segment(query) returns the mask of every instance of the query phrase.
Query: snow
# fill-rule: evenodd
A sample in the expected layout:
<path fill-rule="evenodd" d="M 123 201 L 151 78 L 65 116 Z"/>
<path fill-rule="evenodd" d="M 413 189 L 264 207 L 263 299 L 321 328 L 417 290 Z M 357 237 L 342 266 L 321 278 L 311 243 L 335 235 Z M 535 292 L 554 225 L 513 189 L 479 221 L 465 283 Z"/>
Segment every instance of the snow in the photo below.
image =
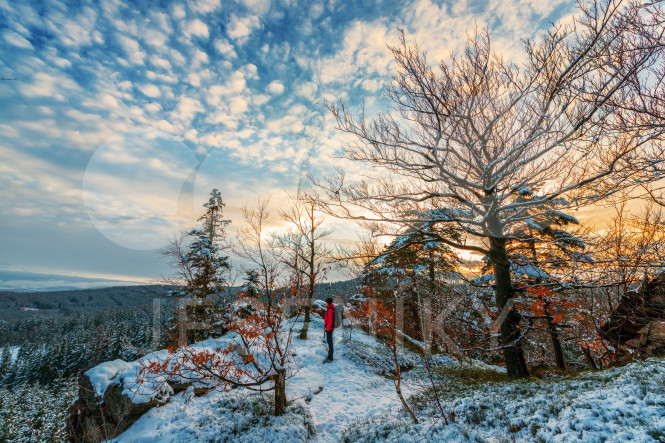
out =
<path fill-rule="evenodd" d="M 116 359 L 116 360 L 105 362 L 89 370 L 84 374 L 89 378 L 95 390 L 96 395 L 101 398 L 109 386 L 117 381 L 117 376 L 136 367 L 135 364 L 126 362 L 120 359 Z"/>
<path fill-rule="evenodd" d="M 308 340 L 293 339 L 292 347 L 298 367 L 295 375 L 287 381 L 287 396 L 290 402 L 285 415 L 278 417 L 272 416 L 271 393 L 263 396 L 240 388 L 229 392 L 213 391 L 208 396 L 194 397 L 192 388 L 173 397 L 163 406 L 151 409 L 124 433 L 116 438 L 115 442 L 258 441 L 284 442 L 391 441 L 543 441 L 559 442 L 580 441 L 657 441 L 665 435 L 665 361 L 659 360 L 654 363 L 633 363 L 622 368 L 588 372 L 569 378 L 465 384 L 443 373 L 438 375 L 441 384 L 444 408 L 455 413 L 455 422 L 447 425 L 437 418 L 431 402 L 419 411 L 421 423 L 415 426 L 403 412 L 392 381 L 380 375 L 372 362 L 383 350 L 373 337 L 353 328 L 350 341 L 347 331 L 335 331 L 335 360 L 325 365 L 326 347 L 323 340 L 323 321 L 315 315 L 312 319 Z M 92 374 L 100 391 L 115 379 L 123 379 L 125 384 L 132 381 L 121 360 L 96 367 Z M 426 378 L 421 367 L 404 373 L 403 391 L 413 404 L 427 386 L 416 383 Z M 463 371 L 470 369 L 506 373 L 502 369 L 472 361 L 461 364 L 446 356 L 437 356 L 433 364 Z M 219 345 L 221 340 L 206 340 L 195 345 L 207 349 Z M 404 352 L 403 358 L 409 363 L 419 362 L 415 354 Z M 235 338 L 223 337 L 227 345 Z"/>
<path fill-rule="evenodd" d="M 113 442 L 141 443 L 174 442 L 245 442 L 249 443 L 262 442 L 305 442 L 312 433 L 311 419 L 302 400 L 294 402 L 288 406 L 283 416 L 276 417 L 272 414 L 271 405 L 266 398 L 240 390 L 229 393 L 215 392 L 203 397 L 193 397 L 187 393 L 175 395 L 167 405 L 152 409 L 138 420 L 133 426 L 116 438 Z"/>
<path fill-rule="evenodd" d="M 309 340 L 294 340 L 293 344 L 301 370 L 287 383 L 287 394 L 291 397 L 310 396 L 311 400 L 309 406 L 317 432 L 317 438 L 313 441 L 326 442 L 340 441 L 342 431 L 360 416 L 373 415 L 398 407 L 399 403 L 393 383 L 351 360 L 345 354 L 345 348 L 341 331 L 333 333 L 335 357 L 333 363 L 323 364 L 327 354 L 327 347 L 323 342 L 323 322 L 317 318 L 310 327 Z M 354 330 L 354 339 L 374 344 L 373 338 Z M 318 394 L 312 395 L 320 387 L 324 389 Z"/>
<path fill-rule="evenodd" d="M 22 348 L 19 346 L 7 346 L 3 348 L 0 348 L 0 356 L 4 356 L 5 353 L 9 353 L 10 357 L 10 365 L 12 365 L 16 362 L 20 348 Z"/>
<path fill-rule="evenodd" d="M 531 264 L 523 265 L 515 263 L 511 263 L 511 271 L 513 275 L 518 277 L 523 276 L 529 278 L 536 279 L 555 280 L 548 273 L 538 267 Z M 489 273 L 473 280 L 474 284 L 487 284 L 493 282 L 494 278 L 494 273 Z"/>
<path fill-rule="evenodd" d="M 494 442 L 503 441 L 594 442 L 617 441 L 652 442 L 664 441 L 665 433 L 665 395 L 661 389 L 665 384 L 665 361 L 659 360 L 653 363 L 643 362 L 632 363 L 624 367 L 598 371 L 590 371 L 569 379 L 549 380 L 531 380 L 494 383 L 489 382 L 464 385 L 451 378 L 443 380 L 442 399 L 448 413 L 454 412 L 456 422 L 447 426 L 440 420 L 425 419 L 418 425 L 413 425 L 402 417 L 389 414 L 371 419 L 362 419 L 352 425 L 343 436 L 344 440 L 365 442 L 392 441 L 470 441 Z M 429 406 L 421 416 L 436 412 Z"/>
<path fill-rule="evenodd" d="M 123 389 L 122 394 L 127 395 L 134 404 L 141 404 L 156 400 L 163 403 L 173 394 L 173 390 L 167 382 L 166 378 L 162 376 L 156 375 L 145 376 L 138 373 L 137 366 L 133 371 L 129 371 L 122 374 L 118 379 L 118 383 L 122 383 Z"/>
<path fill-rule="evenodd" d="M 298 369 L 296 375 L 287 380 L 287 396 L 290 400 L 299 399 L 295 403 L 309 411 L 311 418 L 309 425 L 317 433 L 306 441 L 323 442 L 340 442 L 342 432 L 360 417 L 376 415 L 399 408 L 401 404 L 396 395 L 393 382 L 377 374 L 367 367 L 348 357 L 350 351 L 344 341 L 342 330 L 334 333 L 335 358 L 332 363 L 323 364 L 327 354 L 327 347 L 323 341 L 323 320 L 315 316 L 311 320 L 308 340 L 292 339 L 292 350 L 295 354 Z M 151 410 L 143 416 L 128 430 L 117 438 L 115 442 L 178 442 L 198 440 L 225 441 L 219 435 L 219 430 L 200 428 L 200 423 L 206 416 L 216 426 L 228 420 L 238 420 L 231 411 L 214 406 L 225 399 L 234 398 L 236 402 L 246 401 L 252 395 L 241 388 L 230 393 L 214 392 L 204 397 L 192 397 L 182 393 L 175 396 L 165 405 Z M 274 418 L 275 422 L 262 431 L 253 428 L 241 441 L 304 441 L 308 438 L 299 415 L 299 425 L 290 427 L 295 434 L 289 436 L 287 431 L 279 428 L 280 418 Z M 378 346 L 374 338 L 358 331 L 353 331 L 353 342 L 369 346 Z M 235 441 L 240 438 L 234 434 L 229 439 Z M 202 341 L 198 346 L 210 345 Z M 303 399 L 309 399 L 309 404 L 304 404 Z M 279 429 L 271 429 L 274 424 Z"/>

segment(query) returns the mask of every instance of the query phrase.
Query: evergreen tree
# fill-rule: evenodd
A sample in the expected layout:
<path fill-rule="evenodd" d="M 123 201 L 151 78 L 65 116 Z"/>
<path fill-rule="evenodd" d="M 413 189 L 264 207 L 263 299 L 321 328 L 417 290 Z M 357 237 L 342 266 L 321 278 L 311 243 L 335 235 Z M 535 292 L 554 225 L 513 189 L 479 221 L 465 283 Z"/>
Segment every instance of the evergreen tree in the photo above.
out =
<path fill-rule="evenodd" d="M 258 272 L 250 269 L 246 271 L 245 283 L 242 289 L 246 296 L 252 298 L 259 297 L 261 294 L 260 284 L 261 286 L 260 278 Z"/>
<path fill-rule="evenodd" d="M 225 283 L 224 273 L 230 266 L 227 256 L 221 256 L 221 243 L 225 236 L 225 228 L 231 221 L 223 219 L 223 210 L 225 206 L 220 193 L 217 189 L 213 189 L 208 202 L 204 204 L 205 212 L 199 219 L 200 226 L 191 230 L 188 235 L 193 240 L 184 258 L 191 272 L 191 276 L 183 290 L 183 294 L 197 298 L 206 298 L 222 291 Z"/>

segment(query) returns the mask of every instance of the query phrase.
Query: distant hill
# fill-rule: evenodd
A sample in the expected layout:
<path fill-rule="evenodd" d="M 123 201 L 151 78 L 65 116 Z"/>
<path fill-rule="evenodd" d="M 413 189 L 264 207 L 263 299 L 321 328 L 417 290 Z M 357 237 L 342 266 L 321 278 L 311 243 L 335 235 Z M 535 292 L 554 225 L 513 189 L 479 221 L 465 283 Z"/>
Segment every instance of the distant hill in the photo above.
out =
<path fill-rule="evenodd" d="M 97 312 L 125 307 L 152 305 L 153 298 L 164 298 L 176 287 L 163 285 L 140 285 L 138 286 L 121 286 L 93 289 L 34 292 L 24 292 L 0 291 L 0 319 L 8 320 L 27 317 L 42 316 L 54 317 L 87 312 Z"/>
<path fill-rule="evenodd" d="M 69 290 L 53 290 L 29 292 L 7 291 L 0 290 L 0 320 L 8 320 L 32 317 L 57 317 L 80 313 L 98 312 L 126 307 L 151 305 L 154 298 L 164 298 L 177 287 L 164 285 L 137 285 L 135 286 L 117 286 L 101 288 Z M 357 282 L 353 280 L 323 283 L 318 286 L 315 298 L 320 299 L 332 297 L 339 301 L 347 300 L 351 296 L 357 292 Z"/>
<path fill-rule="evenodd" d="M 146 285 L 145 281 L 121 280 L 96 277 L 94 278 L 75 275 L 68 275 L 53 273 L 49 273 L 35 272 L 17 269 L 4 269 L 0 267 L 0 291 L 23 292 L 35 292 L 60 291 L 121 286 L 127 286 Z"/>

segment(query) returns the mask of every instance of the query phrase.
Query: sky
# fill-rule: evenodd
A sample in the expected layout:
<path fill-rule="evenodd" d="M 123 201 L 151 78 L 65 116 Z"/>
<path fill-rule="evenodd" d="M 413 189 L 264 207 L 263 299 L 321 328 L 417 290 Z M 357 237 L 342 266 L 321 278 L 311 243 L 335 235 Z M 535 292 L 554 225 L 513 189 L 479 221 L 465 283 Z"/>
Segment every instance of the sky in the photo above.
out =
<path fill-rule="evenodd" d="M 523 38 L 534 38 L 553 23 L 574 13 L 574 2 L 559 0 L 483 0 L 461 1 L 406 0 L 312 1 L 281 0 L 119 1 L 0 1 L 0 213 L 0 270 L 118 280 L 148 282 L 168 273 L 168 264 L 157 252 L 173 236 L 192 227 L 211 189 L 218 188 L 227 204 L 226 215 L 232 220 L 231 233 L 241 225 L 240 208 L 268 195 L 275 213 L 309 172 L 320 176 L 340 165 L 350 177 L 365 173 L 358 165 L 343 163 L 333 155 L 353 140 L 335 129 L 335 122 L 324 103 L 341 100 L 356 110 L 363 102 L 369 115 L 388 108 L 382 89 L 390 82 L 394 67 L 387 45 L 398 43 L 398 27 L 436 62 L 462 47 L 466 33 L 475 25 L 489 27 L 494 48 L 508 59 L 520 59 Z M 348 244 L 355 238 L 352 225 L 342 220 L 328 221 L 335 231 L 330 241 Z M 285 227 L 275 219 L 270 229 L 277 232 Z"/>

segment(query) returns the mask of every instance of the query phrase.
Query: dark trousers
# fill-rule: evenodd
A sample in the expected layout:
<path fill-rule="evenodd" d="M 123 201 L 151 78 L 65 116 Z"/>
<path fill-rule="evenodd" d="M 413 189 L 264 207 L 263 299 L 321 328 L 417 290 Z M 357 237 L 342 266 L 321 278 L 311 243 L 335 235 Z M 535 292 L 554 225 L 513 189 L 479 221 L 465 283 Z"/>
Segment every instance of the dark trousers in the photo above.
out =
<path fill-rule="evenodd" d="M 329 331 L 325 331 L 327 343 L 328 345 L 328 354 L 327 358 L 331 360 L 333 359 L 333 333 L 334 329 Z"/>

